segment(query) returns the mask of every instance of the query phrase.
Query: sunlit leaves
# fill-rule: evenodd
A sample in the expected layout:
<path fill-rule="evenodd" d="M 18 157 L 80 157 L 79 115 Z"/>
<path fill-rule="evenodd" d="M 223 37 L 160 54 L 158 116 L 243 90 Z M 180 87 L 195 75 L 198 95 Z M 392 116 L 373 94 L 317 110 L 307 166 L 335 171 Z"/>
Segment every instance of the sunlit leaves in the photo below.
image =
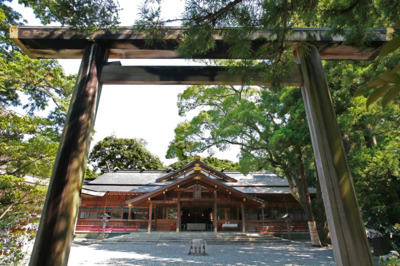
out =
<path fill-rule="evenodd" d="M 368 96 L 367 107 L 376 102 L 377 100 L 382 99 L 382 106 L 386 107 L 388 103 L 395 100 L 399 96 L 400 88 L 400 63 L 398 59 L 399 54 L 398 50 L 400 46 L 400 34 L 383 46 L 379 55 L 380 57 L 389 56 L 393 52 L 392 57 L 397 57 L 397 62 L 399 62 L 395 67 L 380 74 L 378 79 L 373 80 L 366 85 L 361 87 L 356 91 L 355 96 L 367 95 L 371 91 L 373 92 Z"/>
<path fill-rule="evenodd" d="M 46 0 L 42 1 L 30 0 L 21 0 L 20 3 L 32 8 L 38 17 L 44 25 L 50 24 L 52 22 L 58 22 L 63 25 L 70 26 L 78 30 L 90 33 L 100 28 L 113 29 L 119 25 L 119 17 L 118 13 L 120 9 L 117 1 L 109 0 L 78 0 L 74 1 L 56 0 Z"/>
<path fill-rule="evenodd" d="M 63 99 L 68 97 L 72 91 L 74 81 L 74 77 L 67 77 L 64 73 L 60 65 L 55 60 L 39 60 L 31 59 L 27 56 L 15 51 L 13 54 L 13 60 L 9 60 L 5 58 L 0 58 L 0 102 L 4 105 L 20 105 L 21 103 L 19 92 L 28 96 L 28 101 L 25 101 L 25 107 L 31 115 L 35 110 L 44 110 L 48 105 L 50 101 L 57 106 L 63 105 Z"/>
<path fill-rule="evenodd" d="M 47 127 L 52 123 L 37 117 L 23 116 L 15 114 L 4 109 L 0 109 L 0 155 L 1 153 L 0 165 L 5 173 L 17 176 L 23 176 L 29 174 L 35 176 L 46 177 L 50 177 L 52 168 L 57 150 L 58 144 L 58 136 L 51 130 Z"/>
<path fill-rule="evenodd" d="M 89 162 L 91 162 L 95 170 L 99 169 L 105 169 L 110 168 L 112 171 L 114 168 L 125 169 L 162 169 L 164 168 L 158 157 L 153 155 L 145 148 L 146 142 L 142 139 L 133 139 L 117 138 L 114 136 L 109 136 L 96 144 L 92 150 L 89 157 Z"/>

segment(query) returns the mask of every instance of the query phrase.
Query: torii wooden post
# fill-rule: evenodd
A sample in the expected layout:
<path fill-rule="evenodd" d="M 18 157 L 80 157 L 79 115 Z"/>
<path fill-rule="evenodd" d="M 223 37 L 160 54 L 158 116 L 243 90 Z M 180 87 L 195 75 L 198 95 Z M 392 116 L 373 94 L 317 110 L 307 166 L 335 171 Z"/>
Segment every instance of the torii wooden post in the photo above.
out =
<path fill-rule="evenodd" d="M 93 129 L 101 88 L 99 81 L 104 63 L 108 60 L 108 49 L 94 43 L 88 45 L 85 50 L 64 128 L 52 174 L 46 199 L 30 262 L 31 266 L 44 266 L 67 265 L 80 198 L 80 193 L 87 160 L 91 135 Z"/>
<path fill-rule="evenodd" d="M 319 53 L 315 46 L 311 45 L 299 47 L 297 53 L 297 58 L 301 66 L 304 82 L 302 89 L 302 93 L 312 141 L 320 184 L 334 251 L 335 258 L 337 265 L 347 265 L 351 266 L 356 265 L 374 265 L 364 227 L 359 210 L 343 144 L 326 78 L 324 72 Z"/>

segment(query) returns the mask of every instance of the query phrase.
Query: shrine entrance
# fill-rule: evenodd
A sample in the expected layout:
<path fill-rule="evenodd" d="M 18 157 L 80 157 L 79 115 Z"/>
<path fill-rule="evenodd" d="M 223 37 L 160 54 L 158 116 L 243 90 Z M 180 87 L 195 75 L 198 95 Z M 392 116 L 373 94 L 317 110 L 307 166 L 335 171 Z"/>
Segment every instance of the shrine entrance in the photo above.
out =
<path fill-rule="evenodd" d="M 212 208 L 204 207 L 182 207 L 181 216 L 181 220 L 182 230 L 192 231 L 190 230 L 205 231 L 203 230 L 212 231 L 213 215 Z"/>

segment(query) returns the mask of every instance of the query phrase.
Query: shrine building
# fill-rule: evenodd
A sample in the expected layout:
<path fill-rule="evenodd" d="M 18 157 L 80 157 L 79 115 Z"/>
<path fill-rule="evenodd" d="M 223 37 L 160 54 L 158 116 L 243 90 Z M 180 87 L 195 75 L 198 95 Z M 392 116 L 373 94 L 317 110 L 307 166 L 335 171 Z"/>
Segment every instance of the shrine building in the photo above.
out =
<path fill-rule="evenodd" d="M 77 226 L 102 225 L 101 219 L 105 212 L 109 215 L 108 225 L 116 226 L 121 228 L 134 225 L 142 229 L 161 231 L 165 230 L 188 231 L 196 230 L 207 231 L 235 230 L 244 232 L 253 231 L 256 226 L 286 226 L 286 220 L 282 217 L 290 217 L 291 225 L 306 226 L 307 222 L 304 211 L 291 194 L 287 180 L 279 177 L 273 173 L 264 172 L 252 173 L 245 175 L 237 171 L 219 171 L 208 166 L 197 157 L 195 161 L 178 170 L 116 170 L 106 172 L 97 178 L 84 184 L 82 191 L 82 198 L 78 215 Z M 310 188 L 310 195 L 315 196 L 315 189 Z"/>

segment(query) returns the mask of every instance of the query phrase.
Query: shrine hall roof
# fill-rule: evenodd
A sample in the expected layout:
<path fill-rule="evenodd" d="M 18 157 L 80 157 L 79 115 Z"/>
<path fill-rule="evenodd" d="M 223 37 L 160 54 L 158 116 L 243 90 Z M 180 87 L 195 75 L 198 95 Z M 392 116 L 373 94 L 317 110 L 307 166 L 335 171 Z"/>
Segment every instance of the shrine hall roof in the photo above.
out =
<path fill-rule="evenodd" d="M 143 171 L 139 170 L 119 170 L 107 172 L 92 181 L 85 183 L 83 187 L 86 191 L 105 192 L 134 193 L 147 193 L 168 185 L 176 181 L 176 179 L 174 180 L 163 182 L 159 182 L 156 180 L 169 174 L 173 171 L 161 170 L 147 170 Z M 287 179 L 279 177 L 277 174 L 269 172 L 256 172 L 245 175 L 237 171 L 223 171 L 224 174 L 238 181 L 236 182 L 226 182 L 218 180 L 226 185 L 236 189 L 241 192 L 251 194 L 290 194 L 289 185 Z M 309 188 L 310 193 L 314 193 L 316 192 L 314 188 Z"/>

